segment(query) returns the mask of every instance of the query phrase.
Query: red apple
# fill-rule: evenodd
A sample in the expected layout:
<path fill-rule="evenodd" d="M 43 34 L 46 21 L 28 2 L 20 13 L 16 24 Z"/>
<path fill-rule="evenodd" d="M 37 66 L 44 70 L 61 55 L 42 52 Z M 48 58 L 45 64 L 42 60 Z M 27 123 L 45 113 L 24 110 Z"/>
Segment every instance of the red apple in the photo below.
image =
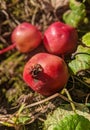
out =
<path fill-rule="evenodd" d="M 76 30 L 75 28 L 61 22 L 56 22 L 52 24 L 46 29 L 46 30 L 44 34 L 44 45 L 47 51 L 50 53 L 58 55 L 66 55 L 72 53 L 76 50 L 77 46 L 78 35 Z"/>
<path fill-rule="evenodd" d="M 41 42 L 42 38 L 41 32 L 37 29 L 37 26 L 36 28 L 33 24 L 32 26 L 30 23 L 27 23 L 25 22 L 21 24 L 16 27 L 12 33 L 11 38 L 12 43 L 16 43 L 16 48 L 21 52 L 25 52 L 23 53 L 29 52 L 35 49 L 36 48 L 38 47 Z"/>
<path fill-rule="evenodd" d="M 6 48 L 2 50 L 0 50 L 0 54 L 2 54 L 8 51 L 13 49 L 15 46 L 20 52 L 25 53 L 29 52 L 33 50 L 39 46 L 42 40 L 42 35 L 40 31 L 39 31 L 37 27 L 29 23 L 25 22 L 22 23 L 15 28 L 12 33 L 11 36 L 12 45 L 11 45 Z"/>
<path fill-rule="evenodd" d="M 35 55 L 31 58 L 30 59 L 26 64 L 24 68 L 23 74 L 23 78 L 26 83 L 35 91 L 43 95 L 48 96 L 53 94 L 57 92 L 63 88 L 67 82 L 69 77 L 68 69 L 66 64 L 64 60 L 61 58 L 57 56 L 51 54 L 45 53 L 39 53 Z"/>

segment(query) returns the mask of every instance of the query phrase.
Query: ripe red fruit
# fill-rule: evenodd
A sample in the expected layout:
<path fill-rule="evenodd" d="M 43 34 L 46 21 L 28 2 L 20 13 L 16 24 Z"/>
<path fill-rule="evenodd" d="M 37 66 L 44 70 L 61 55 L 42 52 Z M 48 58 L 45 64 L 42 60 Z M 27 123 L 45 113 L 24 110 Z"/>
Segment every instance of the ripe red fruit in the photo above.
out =
<path fill-rule="evenodd" d="M 14 48 L 15 46 L 20 52 L 25 53 L 29 52 L 33 50 L 38 47 L 41 42 L 42 38 L 41 32 L 37 29 L 37 27 L 29 23 L 25 22 L 23 23 L 22 23 L 16 27 L 13 31 L 11 35 L 11 40 L 13 44 L 7 48 L 4 49 L 0 51 L 0 54 L 4 53 Z"/>
<path fill-rule="evenodd" d="M 26 83 L 35 91 L 43 95 L 48 96 L 53 94 L 57 92 L 63 88 L 67 82 L 69 77 L 68 69 L 66 64 L 64 60 L 61 58 L 57 56 L 51 54 L 45 53 L 39 53 L 35 55 L 26 63 L 26 64 L 24 68 L 23 74 L 23 78 Z"/>
<path fill-rule="evenodd" d="M 16 45 L 17 49 L 21 52 L 29 52 L 35 49 L 40 43 L 42 39 L 42 37 L 41 33 L 37 28 L 37 26 L 36 28 L 33 24 L 32 26 L 30 23 L 23 22 L 25 23 L 23 23 L 16 27 L 16 28 L 13 32 L 11 37 L 12 43 L 16 43 Z"/>
<path fill-rule="evenodd" d="M 71 53 L 75 51 L 77 47 L 77 43 L 78 37 L 77 30 L 76 32 L 75 28 L 61 22 L 56 22 L 52 24 L 47 28 L 47 29 L 44 34 L 44 45 L 48 52 L 53 54 L 60 55 L 66 55 Z"/>

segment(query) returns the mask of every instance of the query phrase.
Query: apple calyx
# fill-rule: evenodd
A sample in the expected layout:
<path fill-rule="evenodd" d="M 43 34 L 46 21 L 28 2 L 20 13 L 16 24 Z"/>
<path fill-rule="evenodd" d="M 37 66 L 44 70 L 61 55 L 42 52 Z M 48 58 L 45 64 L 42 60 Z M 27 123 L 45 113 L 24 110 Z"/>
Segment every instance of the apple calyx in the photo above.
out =
<path fill-rule="evenodd" d="M 31 74 L 33 78 L 37 78 L 38 74 L 43 71 L 43 69 L 41 65 L 39 64 L 35 64 L 35 65 L 31 67 L 30 74 Z"/>

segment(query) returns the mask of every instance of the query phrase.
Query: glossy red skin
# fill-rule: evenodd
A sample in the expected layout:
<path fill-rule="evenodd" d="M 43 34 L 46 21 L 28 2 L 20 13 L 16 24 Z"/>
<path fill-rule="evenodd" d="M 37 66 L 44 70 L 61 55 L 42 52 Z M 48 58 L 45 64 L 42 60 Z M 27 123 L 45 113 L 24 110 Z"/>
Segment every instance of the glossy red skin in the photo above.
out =
<path fill-rule="evenodd" d="M 77 47 L 77 43 L 78 37 L 77 31 L 75 30 L 76 29 L 68 25 L 61 22 L 56 22 L 52 24 L 46 29 L 46 30 L 44 34 L 44 45 L 47 51 L 50 53 L 58 55 L 66 55 L 71 53 L 75 51 Z"/>
<path fill-rule="evenodd" d="M 41 42 L 42 38 L 41 32 L 37 29 L 37 27 L 29 23 L 25 22 L 23 23 L 22 23 L 15 28 L 12 33 L 11 38 L 12 43 L 16 44 L 16 48 L 21 52 L 25 53 L 29 52 L 33 50 L 38 47 Z"/>
<path fill-rule="evenodd" d="M 66 64 L 63 59 L 57 56 L 51 54 L 45 53 L 39 53 L 35 55 L 26 63 L 26 64 L 24 68 L 23 74 L 23 78 L 26 83 L 35 91 L 45 96 L 49 96 L 57 92 L 63 88 L 67 82 L 69 77 L 68 69 Z M 38 78 L 33 78 L 30 72 L 30 71 L 32 67 L 33 66 L 37 64 L 40 64 L 42 67 L 43 71 L 38 74 L 37 77 Z"/>

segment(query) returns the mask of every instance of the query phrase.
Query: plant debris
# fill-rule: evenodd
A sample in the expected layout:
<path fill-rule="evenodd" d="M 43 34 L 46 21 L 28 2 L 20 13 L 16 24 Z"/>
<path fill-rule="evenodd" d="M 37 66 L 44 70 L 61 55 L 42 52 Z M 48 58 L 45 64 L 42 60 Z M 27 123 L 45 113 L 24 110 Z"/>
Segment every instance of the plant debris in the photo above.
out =
<path fill-rule="evenodd" d="M 82 73 L 79 75 L 70 75 L 69 81 L 68 82 L 66 86 L 66 88 L 70 96 L 68 97 L 66 93 L 62 91 L 62 92 L 56 94 L 49 97 L 44 97 L 32 91 L 24 82 L 22 78 L 22 76 L 23 68 L 25 64 L 32 55 L 38 51 L 39 53 L 40 51 L 41 50 L 36 50 L 33 52 L 27 54 L 20 54 L 22 53 L 16 51 L 16 49 L 13 49 L 13 50 L 6 53 L 2 55 L 0 55 L 0 129 L 5 130 L 22 130 L 26 129 L 27 130 L 31 129 L 36 130 L 42 130 L 43 126 L 43 123 L 46 119 L 47 114 L 55 109 L 62 104 L 73 103 L 76 107 L 78 102 L 88 107 L 90 112 L 90 86 L 90 75 L 90 71 L 89 69 L 87 73 L 85 70 L 84 77 Z M 12 44 L 10 39 L 11 33 L 15 27 L 19 24 L 23 22 L 29 22 L 32 24 L 37 26 L 40 30 L 43 33 L 48 26 L 52 23 L 56 21 L 63 21 L 63 19 L 62 15 L 67 11 L 70 9 L 69 4 L 69 0 L 21 0 L 23 1 L 17 0 L 0 0 L 0 49 L 2 49 Z M 89 22 L 84 23 L 80 25 L 78 29 L 79 37 L 79 44 L 82 44 L 81 38 L 83 34 L 85 34 L 89 31 L 90 33 L 90 19 L 88 19 Z M 87 17 L 90 16 L 90 11 L 89 4 L 90 2 L 86 1 L 85 1 Z M 68 60 L 67 58 L 67 62 L 68 64 Z"/>

